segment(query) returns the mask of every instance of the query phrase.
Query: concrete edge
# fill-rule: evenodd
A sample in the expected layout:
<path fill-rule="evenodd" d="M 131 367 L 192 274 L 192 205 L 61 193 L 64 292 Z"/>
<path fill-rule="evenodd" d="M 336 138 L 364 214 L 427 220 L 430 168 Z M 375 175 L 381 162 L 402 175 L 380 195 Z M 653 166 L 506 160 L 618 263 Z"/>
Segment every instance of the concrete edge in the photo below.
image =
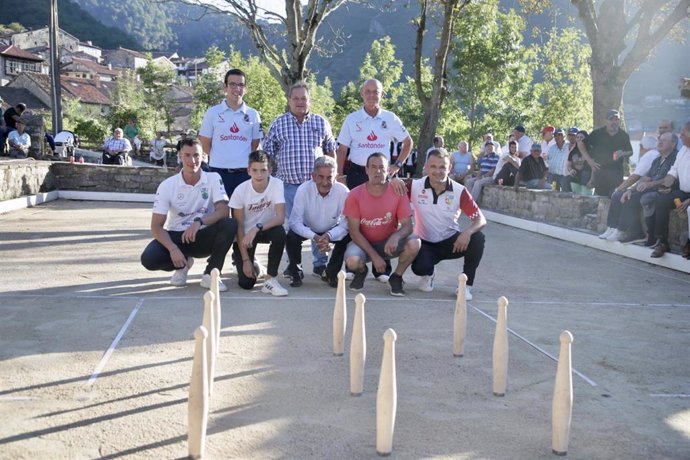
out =
<path fill-rule="evenodd" d="M 0 213 L 6 213 L 17 210 L 32 207 L 44 203 L 56 200 L 59 198 L 59 192 L 56 190 L 50 192 L 16 198 L 4 201 L 0 201 Z"/>
<path fill-rule="evenodd" d="M 155 194 L 122 193 L 110 192 L 97 192 L 81 191 L 61 190 L 59 193 L 59 199 L 92 201 L 105 201 L 128 202 L 153 203 L 155 198 Z"/>
<path fill-rule="evenodd" d="M 663 257 L 654 259 L 650 257 L 651 249 L 633 244 L 623 244 L 619 242 L 611 242 L 600 239 L 597 235 L 560 227 L 539 222 L 531 221 L 486 210 L 482 210 L 487 220 L 559 239 L 632 259 L 686 273 L 690 273 L 690 262 L 685 259 L 678 254 L 667 253 Z"/>

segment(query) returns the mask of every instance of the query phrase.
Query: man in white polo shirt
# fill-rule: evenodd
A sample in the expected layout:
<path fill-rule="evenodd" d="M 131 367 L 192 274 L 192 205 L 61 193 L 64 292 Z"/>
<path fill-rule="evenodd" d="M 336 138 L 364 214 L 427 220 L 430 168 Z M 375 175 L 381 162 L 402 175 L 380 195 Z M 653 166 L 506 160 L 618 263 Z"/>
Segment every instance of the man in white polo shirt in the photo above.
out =
<path fill-rule="evenodd" d="M 362 85 L 361 94 L 364 103 L 362 109 L 349 114 L 345 119 L 337 140 L 339 145 L 336 154 L 340 183 L 342 180 L 346 158 L 349 157 L 349 165 L 346 178 L 346 185 L 351 190 L 369 180 L 366 170 L 366 162 L 371 154 L 379 152 L 387 152 L 389 177 L 394 176 L 401 170 L 412 150 L 413 142 L 411 137 L 399 118 L 392 112 L 383 109 L 379 106 L 383 95 L 382 83 L 375 79 L 369 79 Z M 395 162 L 391 164 L 390 159 L 390 142 L 402 142 L 402 148 Z M 388 282 L 391 271 L 390 262 L 387 261 L 385 273 L 380 273 L 374 268 L 373 273 L 376 278 L 383 283 Z M 391 184 L 398 194 L 406 193 L 402 190 L 402 181 L 395 181 Z"/>
<path fill-rule="evenodd" d="M 211 285 L 210 271 L 214 268 L 222 271 L 226 255 L 230 248 L 238 227 L 235 221 L 229 217 L 228 197 L 219 176 L 214 173 L 207 173 L 201 170 L 201 145 L 197 139 L 184 139 L 181 143 L 178 160 L 182 166 L 180 173 L 166 179 L 159 185 L 154 203 L 151 221 L 151 231 L 154 239 L 145 249 L 141 256 L 142 265 L 149 270 L 175 271 L 170 281 L 171 285 L 182 286 L 186 284 L 188 272 L 195 258 L 209 257 L 201 281 L 201 286 L 208 289 Z M 226 286 L 220 281 L 220 290 L 225 292 Z"/>
<path fill-rule="evenodd" d="M 231 69 L 225 74 L 224 87 L 226 98 L 221 103 L 208 109 L 205 114 L 199 132 L 199 138 L 204 152 L 209 155 L 209 164 L 211 171 L 218 173 L 222 178 L 228 197 L 231 197 L 234 190 L 238 185 L 250 178 L 247 172 L 247 164 L 249 153 L 258 149 L 263 135 L 259 113 L 244 103 L 243 99 L 247 88 L 245 75 L 240 69 Z"/>
<path fill-rule="evenodd" d="M 347 172 L 347 185 L 350 190 L 368 181 L 368 177 L 366 173 L 366 160 L 372 153 L 389 151 L 391 141 L 402 142 L 402 149 L 395 163 L 389 165 L 389 176 L 394 176 L 400 171 L 412 149 L 413 143 L 412 139 L 400 120 L 394 113 L 381 108 L 380 104 L 383 93 L 383 88 L 381 82 L 375 79 L 369 79 L 363 84 L 361 95 L 364 102 L 362 109 L 349 114 L 345 119 L 337 140 L 339 144 L 337 152 L 338 173 L 342 175 L 349 148 L 349 168 Z"/>
<path fill-rule="evenodd" d="M 464 186 L 449 178 L 450 166 L 450 157 L 446 149 L 437 149 L 429 152 L 426 163 L 426 169 L 428 176 L 412 181 L 410 199 L 414 213 L 414 233 L 421 238 L 421 248 L 412 264 L 413 273 L 422 277 L 419 288 L 423 292 L 431 292 L 434 287 L 434 266 L 442 260 L 464 258 L 463 272 L 468 278 L 465 291 L 466 300 L 472 300 L 471 288 L 474 283 L 476 271 L 483 255 L 485 238 L 481 230 L 486 224 L 486 220 L 471 195 Z M 472 220 L 470 226 L 461 231 L 457 221 L 462 212 Z"/>

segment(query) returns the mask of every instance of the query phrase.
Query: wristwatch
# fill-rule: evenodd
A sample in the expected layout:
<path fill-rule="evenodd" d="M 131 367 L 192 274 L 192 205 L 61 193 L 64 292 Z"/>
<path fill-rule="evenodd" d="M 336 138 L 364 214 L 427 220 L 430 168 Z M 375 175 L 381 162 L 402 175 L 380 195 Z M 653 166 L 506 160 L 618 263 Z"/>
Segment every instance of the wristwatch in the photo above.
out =
<path fill-rule="evenodd" d="M 399 161 L 397 161 L 393 164 L 399 168 L 402 168 L 403 164 Z"/>
<path fill-rule="evenodd" d="M 198 217 L 195 217 L 193 220 L 193 222 L 197 222 L 201 225 L 199 226 L 203 226 L 203 223 L 202 218 Z"/>
<path fill-rule="evenodd" d="M 262 223 L 258 223 L 257 222 L 256 227 L 259 231 L 262 231 L 263 229 L 263 225 Z"/>

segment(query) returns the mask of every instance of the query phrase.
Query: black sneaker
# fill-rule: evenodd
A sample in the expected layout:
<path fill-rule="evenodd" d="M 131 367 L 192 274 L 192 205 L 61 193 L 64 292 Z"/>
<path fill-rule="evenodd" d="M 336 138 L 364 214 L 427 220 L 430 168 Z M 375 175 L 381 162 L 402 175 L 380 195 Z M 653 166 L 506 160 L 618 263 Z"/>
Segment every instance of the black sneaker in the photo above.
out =
<path fill-rule="evenodd" d="M 404 296 L 406 295 L 404 291 L 403 286 L 404 282 L 402 276 L 395 273 L 390 275 L 388 282 L 390 286 L 390 294 L 394 296 Z"/>
<path fill-rule="evenodd" d="M 324 271 L 321 275 L 321 280 L 326 283 L 331 287 L 333 288 L 337 288 L 338 284 L 338 280 L 337 276 L 333 277 L 333 276 L 328 275 L 327 271 Z"/>
<path fill-rule="evenodd" d="M 315 266 L 313 269 L 313 275 L 319 278 L 321 278 L 323 274 L 324 274 L 326 270 L 326 266 Z"/>
<path fill-rule="evenodd" d="M 296 267 L 288 267 L 287 271 L 290 279 L 291 281 L 290 286 L 293 287 L 299 287 L 303 284 L 299 269 Z"/>
<path fill-rule="evenodd" d="M 283 274 L 283 278 L 292 280 L 293 277 L 289 267 L 284 270 Z M 299 276 L 300 274 L 300 279 L 302 279 L 304 278 L 304 274 L 302 269 L 300 268 L 298 268 Z"/>
<path fill-rule="evenodd" d="M 368 273 L 368 267 L 365 265 L 364 269 L 359 272 L 355 272 L 353 279 L 350 284 L 349 289 L 355 291 L 359 291 L 363 289 L 365 279 Z"/>
<path fill-rule="evenodd" d="M 647 238 L 644 244 L 645 247 L 648 247 L 653 248 L 658 244 L 659 240 L 650 234 L 647 234 Z"/>

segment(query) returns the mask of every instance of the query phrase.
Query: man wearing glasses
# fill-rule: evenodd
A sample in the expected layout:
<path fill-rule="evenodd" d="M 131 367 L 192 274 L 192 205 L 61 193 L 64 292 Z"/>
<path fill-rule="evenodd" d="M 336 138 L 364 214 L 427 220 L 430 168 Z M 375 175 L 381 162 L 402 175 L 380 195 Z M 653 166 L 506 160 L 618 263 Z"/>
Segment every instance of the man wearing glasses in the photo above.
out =
<path fill-rule="evenodd" d="M 226 97 L 221 103 L 208 109 L 204 116 L 198 136 L 204 152 L 209 155 L 209 164 L 211 171 L 219 173 L 222 179 L 229 198 L 237 186 L 250 178 L 247 172 L 247 161 L 249 153 L 258 149 L 263 135 L 259 113 L 244 102 L 243 98 L 246 92 L 246 78 L 244 72 L 238 69 L 231 69 L 226 74 L 224 80 L 224 89 Z"/>

